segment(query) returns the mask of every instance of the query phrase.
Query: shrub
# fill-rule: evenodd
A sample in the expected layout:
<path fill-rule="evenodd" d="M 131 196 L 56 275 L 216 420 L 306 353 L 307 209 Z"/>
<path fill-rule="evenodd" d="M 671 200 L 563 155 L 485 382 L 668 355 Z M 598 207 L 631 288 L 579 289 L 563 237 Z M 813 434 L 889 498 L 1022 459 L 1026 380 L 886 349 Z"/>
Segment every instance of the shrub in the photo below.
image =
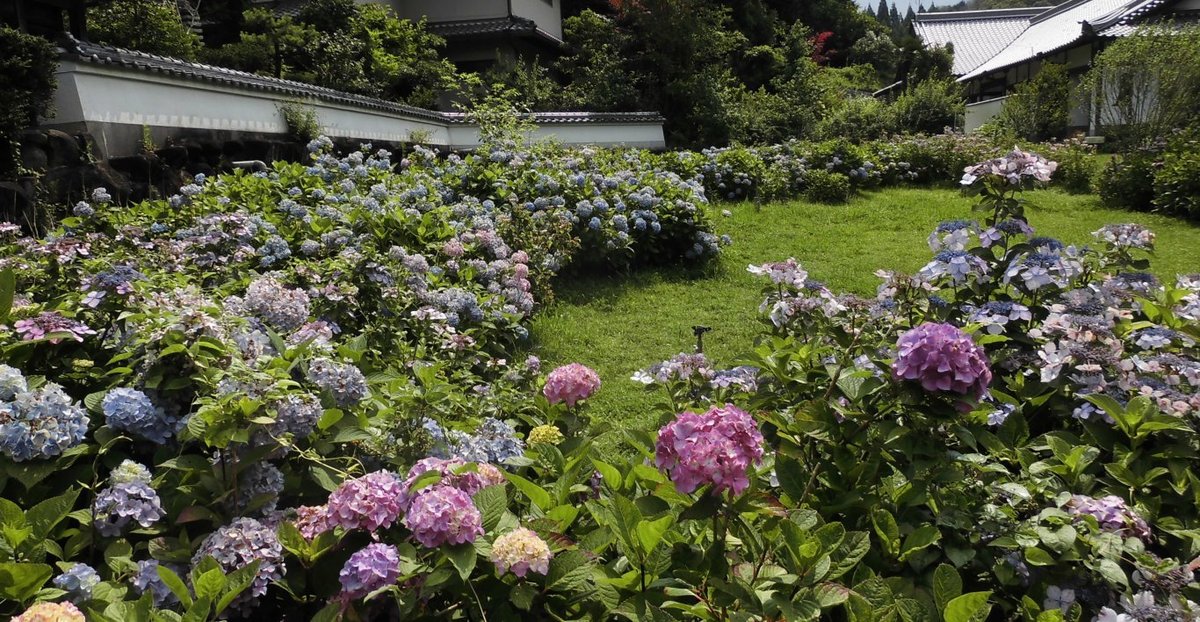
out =
<path fill-rule="evenodd" d="M 1069 124 L 1071 97 L 1071 83 L 1065 64 L 1046 63 L 1032 79 L 1019 84 L 1004 102 L 1002 109 L 996 120 L 998 126 L 1027 140 L 1043 140 L 1063 137 Z"/>
<path fill-rule="evenodd" d="M 878 139 L 896 132 L 897 124 L 893 110 L 880 100 L 870 97 L 853 97 L 846 100 L 818 123 L 816 132 L 817 136 L 827 139 L 841 138 L 854 141 L 864 141 Z"/>
<path fill-rule="evenodd" d="M 288 101 L 277 105 L 285 123 L 289 137 L 306 143 L 318 137 L 321 133 L 321 128 L 316 110 L 300 101 Z"/>
<path fill-rule="evenodd" d="M 811 202 L 836 204 L 845 202 L 849 199 L 851 192 L 850 178 L 840 173 L 826 171 L 817 169 L 807 171 L 805 178 L 805 198 Z"/>
<path fill-rule="evenodd" d="M 1140 211 L 1149 211 L 1153 208 L 1155 170 L 1159 156 L 1158 152 L 1148 149 L 1144 149 L 1113 157 L 1095 178 L 1095 188 L 1101 199 L 1107 206 Z"/>
<path fill-rule="evenodd" d="M 961 86 L 951 78 L 925 80 L 907 89 L 893 104 L 896 127 L 901 131 L 913 133 L 938 134 L 944 131 L 948 127 L 953 128 L 958 126 L 964 112 L 965 102 Z"/>
<path fill-rule="evenodd" d="M 53 46 L 43 38 L 23 33 L 0 25 L 0 177 L 14 175 L 19 165 L 16 141 L 18 131 L 33 125 L 39 115 L 43 116 L 49 114 L 55 86 L 56 54 Z"/>
<path fill-rule="evenodd" d="M 1072 193 L 1086 193 L 1091 191 L 1093 178 L 1096 174 L 1095 148 L 1077 139 L 1056 143 L 1052 143 L 1038 150 L 1045 156 L 1059 164 L 1054 176 L 1054 183 Z"/>
<path fill-rule="evenodd" d="M 1172 150 L 1164 154 L 1160 167 L 1154 172 L 1153 183 L 1154 197 L 1152 201 L 1156 209 L 1172 215 L 1187 217 L 1196 220 L 1200 220 L 1200 149 L 1193 145 L 1191 149 Z"/>

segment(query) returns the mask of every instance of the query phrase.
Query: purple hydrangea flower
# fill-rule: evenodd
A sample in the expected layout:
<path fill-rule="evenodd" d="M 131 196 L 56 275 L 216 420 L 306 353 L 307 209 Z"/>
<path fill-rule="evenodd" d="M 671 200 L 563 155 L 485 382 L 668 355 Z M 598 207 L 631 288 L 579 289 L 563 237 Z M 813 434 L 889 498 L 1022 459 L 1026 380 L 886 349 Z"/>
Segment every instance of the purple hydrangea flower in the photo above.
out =
<path fill-rule="evenodd" d="M 333 397 L 338 406 L 344 407 L 351 406 L 360 402 L 369 396 L 369 390 L 365 377 L 357 367 L 351 364 L 338 363 L 327 358 L 321 358 L 310 362 L 308 376 L 311 381 L 323 390 L 328 391 Z"/>
<path fill-rule="evenodd" d="M 468 494 L 452 486 L 439 484 L 421 490 L 411 502 L 403 523 L 412 533 L 414 538 L 424 546 L 430 548 L 435 548 L 445 543 L 458 544 L 472 542 L 483 533 L 481 514 Z"/>
<path fill-rule="evenodd" d="M 1127 506 L 1123 499 L 1114 495 L 1110 495 L 1102 498 L 1095 498 L 1082 495 L 1073 495 L 1066 505 L 1068 512 L 1075 516 L 1091 516 L 1097 520 L 1101 529 L 1106 531 L 1139 538 L 1144 540 L 1151 537 L 1151 532 L 1148 523 Z"/>
<path fill-rule="evenodd" d="M 192 566 L 198 564 L 208 556 L 216 560 L 224 572 L 229 573 L 256 561 L 260 562 L 257 572 L 249 588 L 238 596 L 230 606 L 244 614 L 255 607 L 259 598 L 266 594 L 269 584 L 282 579 L 285 573 L 283 549 L 273 530 L 254 518 L 239 518 L 209 534 L 200 545 L 192 559 Z"/>
<path fill-rule="evenodd" d="M 400 575 L 400 556 L 397 547 L 381 543 L 373 543 L 356 552 L 347 560 L 339 574 L 343 598 L 349 600 L 362 598 L 375 591 L 396 583 Z"/>
<path fill-rule="evenodd" d="M 393 525 L 399 519 L 402 512 L 402 502 L 406 488 L 398 475 L 389 471 L 376 471 L 355 479 L 345 481 L 331 494 L 327 503 L 327 523 L 329 527 L 340 526 L 348 530 L 355 529 L 363 529 L 370 532 Z"/>
<path fill-rule="evenodd" d="M 103 536 L 112 537 L 121 536 L 132 522 L 137 522 L 142 528 L 148 528 L 167 514 L 161 505 L 161 501 L 151 484 L 150 473 L 144 466 L 130 460 L 126 460 L 110 474 L 110 486 L 104 489 L 97 495 L 93 505 L 94 521 L 95 529 Z"/>
<path fill-rule="evenodd" d="M 750 485 L 747 471 L 751 465 L 761 462 L 763 454 L 763 437 L 752 417 L 744 411 L 728 403 L 725 407 L 714 407 L 702 415 L 686 411 L 660 430 L 656 446 L 656 464 L 659 469 L 667 472 L 680 492 L 689 494 L 704 484 L 711 484 L 716 495 L 728 489 L 738 495 Z"/>
<path fill-rule="evenodd" d="M 986 353 L 965 333 L 953 325 L 940 323 L 925 323 L 902 334 L 897 344 L 898 354 L 892 367 L 896 378 L 919 381 L 926 391 L 948 391 L 980 399 L 984 396 L 991 381 L 992 375 Z"/>
<path fill-rule="evenodd" d="M 85 336 L 98 334 L 94 330 L 82 323 L 64 316 L 57 312 L 43 312 L 34 317 L 15 321 L 13 326 L 22 339 L 27 341 L 40 339 L 52 334 L 59 335 L 48 340 L 53 344 L 58 344 L 64 339 L 61 335 L 65 334 L 75 341 L 83 342 Z"/>
<path fill-rule="evenodd" d="M 441 476 L 435 485 L 447 486 L 459 489 L 471 497 L 482 488 L 505 483 L 507 480 L 495 466 L 488 464 L 477 464 L 471 469 L 469 463 L 460 458 L 445 458 L 429 457 L 419 461 L 411 467 L 403 483 L 403 493 L 400 500 L 401 506 L 406 510 L 412 502 L 425 488 L 413 490 L 414 483 L 425 473 L 436 470 Z"/>

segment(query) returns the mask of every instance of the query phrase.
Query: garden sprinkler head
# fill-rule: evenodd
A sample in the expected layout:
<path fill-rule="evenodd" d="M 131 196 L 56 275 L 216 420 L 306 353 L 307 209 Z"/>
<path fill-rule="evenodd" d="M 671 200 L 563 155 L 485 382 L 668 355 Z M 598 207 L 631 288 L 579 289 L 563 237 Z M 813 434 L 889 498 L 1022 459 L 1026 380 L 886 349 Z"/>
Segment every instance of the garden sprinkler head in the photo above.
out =
<path fill-rule="evenodd" d="M 713 329 L 711 327 L 699 325 L 695 325 L 691 327 L 697 341 L 696 346 L 696 352 L 703 354 L 703 335 Z"/>

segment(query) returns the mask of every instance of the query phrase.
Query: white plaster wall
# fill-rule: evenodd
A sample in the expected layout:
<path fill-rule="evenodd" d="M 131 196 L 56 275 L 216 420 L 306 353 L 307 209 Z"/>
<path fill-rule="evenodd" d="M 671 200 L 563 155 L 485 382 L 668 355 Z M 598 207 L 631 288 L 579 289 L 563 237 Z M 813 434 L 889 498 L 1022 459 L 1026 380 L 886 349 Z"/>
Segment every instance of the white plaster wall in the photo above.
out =
<path fill-rule="evenodd" d="M 561 6 L 561 0 L 510 0 L 513 14 L 517 16 L 534 20 L 538 27 L 560 40 L 563 38 L 562 29 Z"/>
<path fill-rule="evenodd" d="M 57 72 L 58 86 L 55 95 L 55 115 L 43 121 L 45 126 L 92 132 L 104 158 L 136 152 L 143 127 L 153 128 L 155 141 L 169 138 L 173 130 L 211 130 L 282 135 L 288 129 L 277 106 L 288 99 L 278 93 L 202 82 L 125 68 L 62 61 Z M 316 112 L 322 132 L 332 137 L 403 142 L 412 141 L 418 133 L 422 142 L 455 148 L 472 148 L 479 144 L 478 127 L 450 122 L 312 98 L 302 101 Z M 577 124 L 547 124 L 532 132 L 531 139 L 554 139 L 566 144 L 623 145 L 658 149 L 666 146 L 660 123 L 581 123 Z"/>
<path fill-rule="evenodd" d="M 1003 106 L 1003 102 L 1008 97 L 1001 97 L 971 104 L 967 104 L 965 114 L 964 131 L 967 133 L 973 132 L 999 114 Z"/>
<path fill-rule="evenodd" d="M 493 18 L 508 16 L 507 0 L 391 0 L 391 4 L 400 17 L 416 20 L 426 16 L 430 23 Z"/>

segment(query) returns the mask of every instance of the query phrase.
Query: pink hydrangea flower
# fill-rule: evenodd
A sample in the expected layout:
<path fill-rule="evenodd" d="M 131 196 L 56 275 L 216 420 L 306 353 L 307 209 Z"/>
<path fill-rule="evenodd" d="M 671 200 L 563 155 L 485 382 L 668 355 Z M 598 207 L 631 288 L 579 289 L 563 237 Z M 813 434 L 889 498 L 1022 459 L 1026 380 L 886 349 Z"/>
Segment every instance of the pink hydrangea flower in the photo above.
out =
<path fill-rule="evenodd" d="M 893 372 L 898 379 L 918 380 L 926 391 L 948 391 L 981 399 L 986 393 L 992 378 L 988 358 L 983 348 L 974 343 L 971 337 L 953 325 L 941 323 L 925 323 L 904 333 L 898 341 L 898 354 L 893 364 Z"/>
<path fill-rule="evenodd" d="M 678 491 L 687 494 L 706 484 L 711 484 L 716 495 L 728 490 L 738 495 L 749 486 L 748 471 L 750 465 L 760 463 L 763 455 L 763 437 L 752 417 L 744 411 L 728 403 L 725 407 L 714 407 L 702 415 L 686 411 L 660 430 L 656 446 L 656 466 L 669 474 Z"/>
<path fill-rule="evenodd" d="M 440 482 L 432 484 L 456 488 L 471 497 L 482 488 L 507 482 L 503 474 L 495 466 L 488 464 L 477 464 L 475 470 L 464 470 L 470 463 L 458 458 L 443 459 L 430 456 L 419 461 L 411 467 L 404 481 L 399 503 L 401 508 L 406 512 L 414 499 L 430 487 L 412 490 L 417 479 L 427 472 L 435 471 L 441 474 Z"/>
<path fill-rule="evenodd" d="M 43 312 L 35 317 L 19 320 L 14 323 L 14 328 L 21 336 L 26 341 L 38 339 L 53 333 L 68 333 L 72 339 L 78 342 L 82 342 L 84 336 L 98 334 L 83 323 L 65 317 L 56 312 Z M 62 338 L 54 338 L 49 341 L 55 345 L 60 342 Z"/>
<path fill-rule="evenodd" d="M 473 542 L 478 536 L 483 534 L 482 519 L 479 511 L 474 504 L 470 495 L 457 488 L 440 484 L 421 490 L 412 502 L 404 519 L 404 524 L 412 533 L 414 538 L 424 546 L 430 548 L 435 548 L 445 543 L 458 544 Z"/>
<path fill-rule="evenodd" d="M 321 534 L 331 529 L 328 507 L 324 506 L 301 506 L 296 508 L 296 517 L 294 524 L 305 539 L 312 540 Z"/>
<path fill-rule="evenodd" d="M 12 622 L 87 622 L 84 614 L 73 604 L 69 602 L 56 603 L 50 602 L 38 602 L 19 615 L 13 618 Z"/>
<path fill-rule="evenodd" d="M 547 544 L 536 532 L 524 527 L 519 527 L 495 539 L 492 548 L 491 559 L 500 574 L 510 571 L 518 577 L 523 577 L 531 570 L 543 575 L 547 574 L 552 554 Z"/>
<path fill-rule="evenodd" d="M 578 402 L 591 396 L 601 387 L 601 381 L 595 371 L 583 365 L 575 363 L 564 366 L 558 367 L 549 374 L 543 392 L 551 404 L 564 403 L 573 408 Z"/>
<path fill-rule="evenodd" d="M 346 529 L 363 529 L 371 532 L 391 526 L 399 519 L 402 512 L 401 499 L 405 490 L 403 482 L 398 475 L 388 471 L 378 471 L 347 481 L 330 495 L 327 505 L 327 523 L 329 527 L 340 526 Z"/>

